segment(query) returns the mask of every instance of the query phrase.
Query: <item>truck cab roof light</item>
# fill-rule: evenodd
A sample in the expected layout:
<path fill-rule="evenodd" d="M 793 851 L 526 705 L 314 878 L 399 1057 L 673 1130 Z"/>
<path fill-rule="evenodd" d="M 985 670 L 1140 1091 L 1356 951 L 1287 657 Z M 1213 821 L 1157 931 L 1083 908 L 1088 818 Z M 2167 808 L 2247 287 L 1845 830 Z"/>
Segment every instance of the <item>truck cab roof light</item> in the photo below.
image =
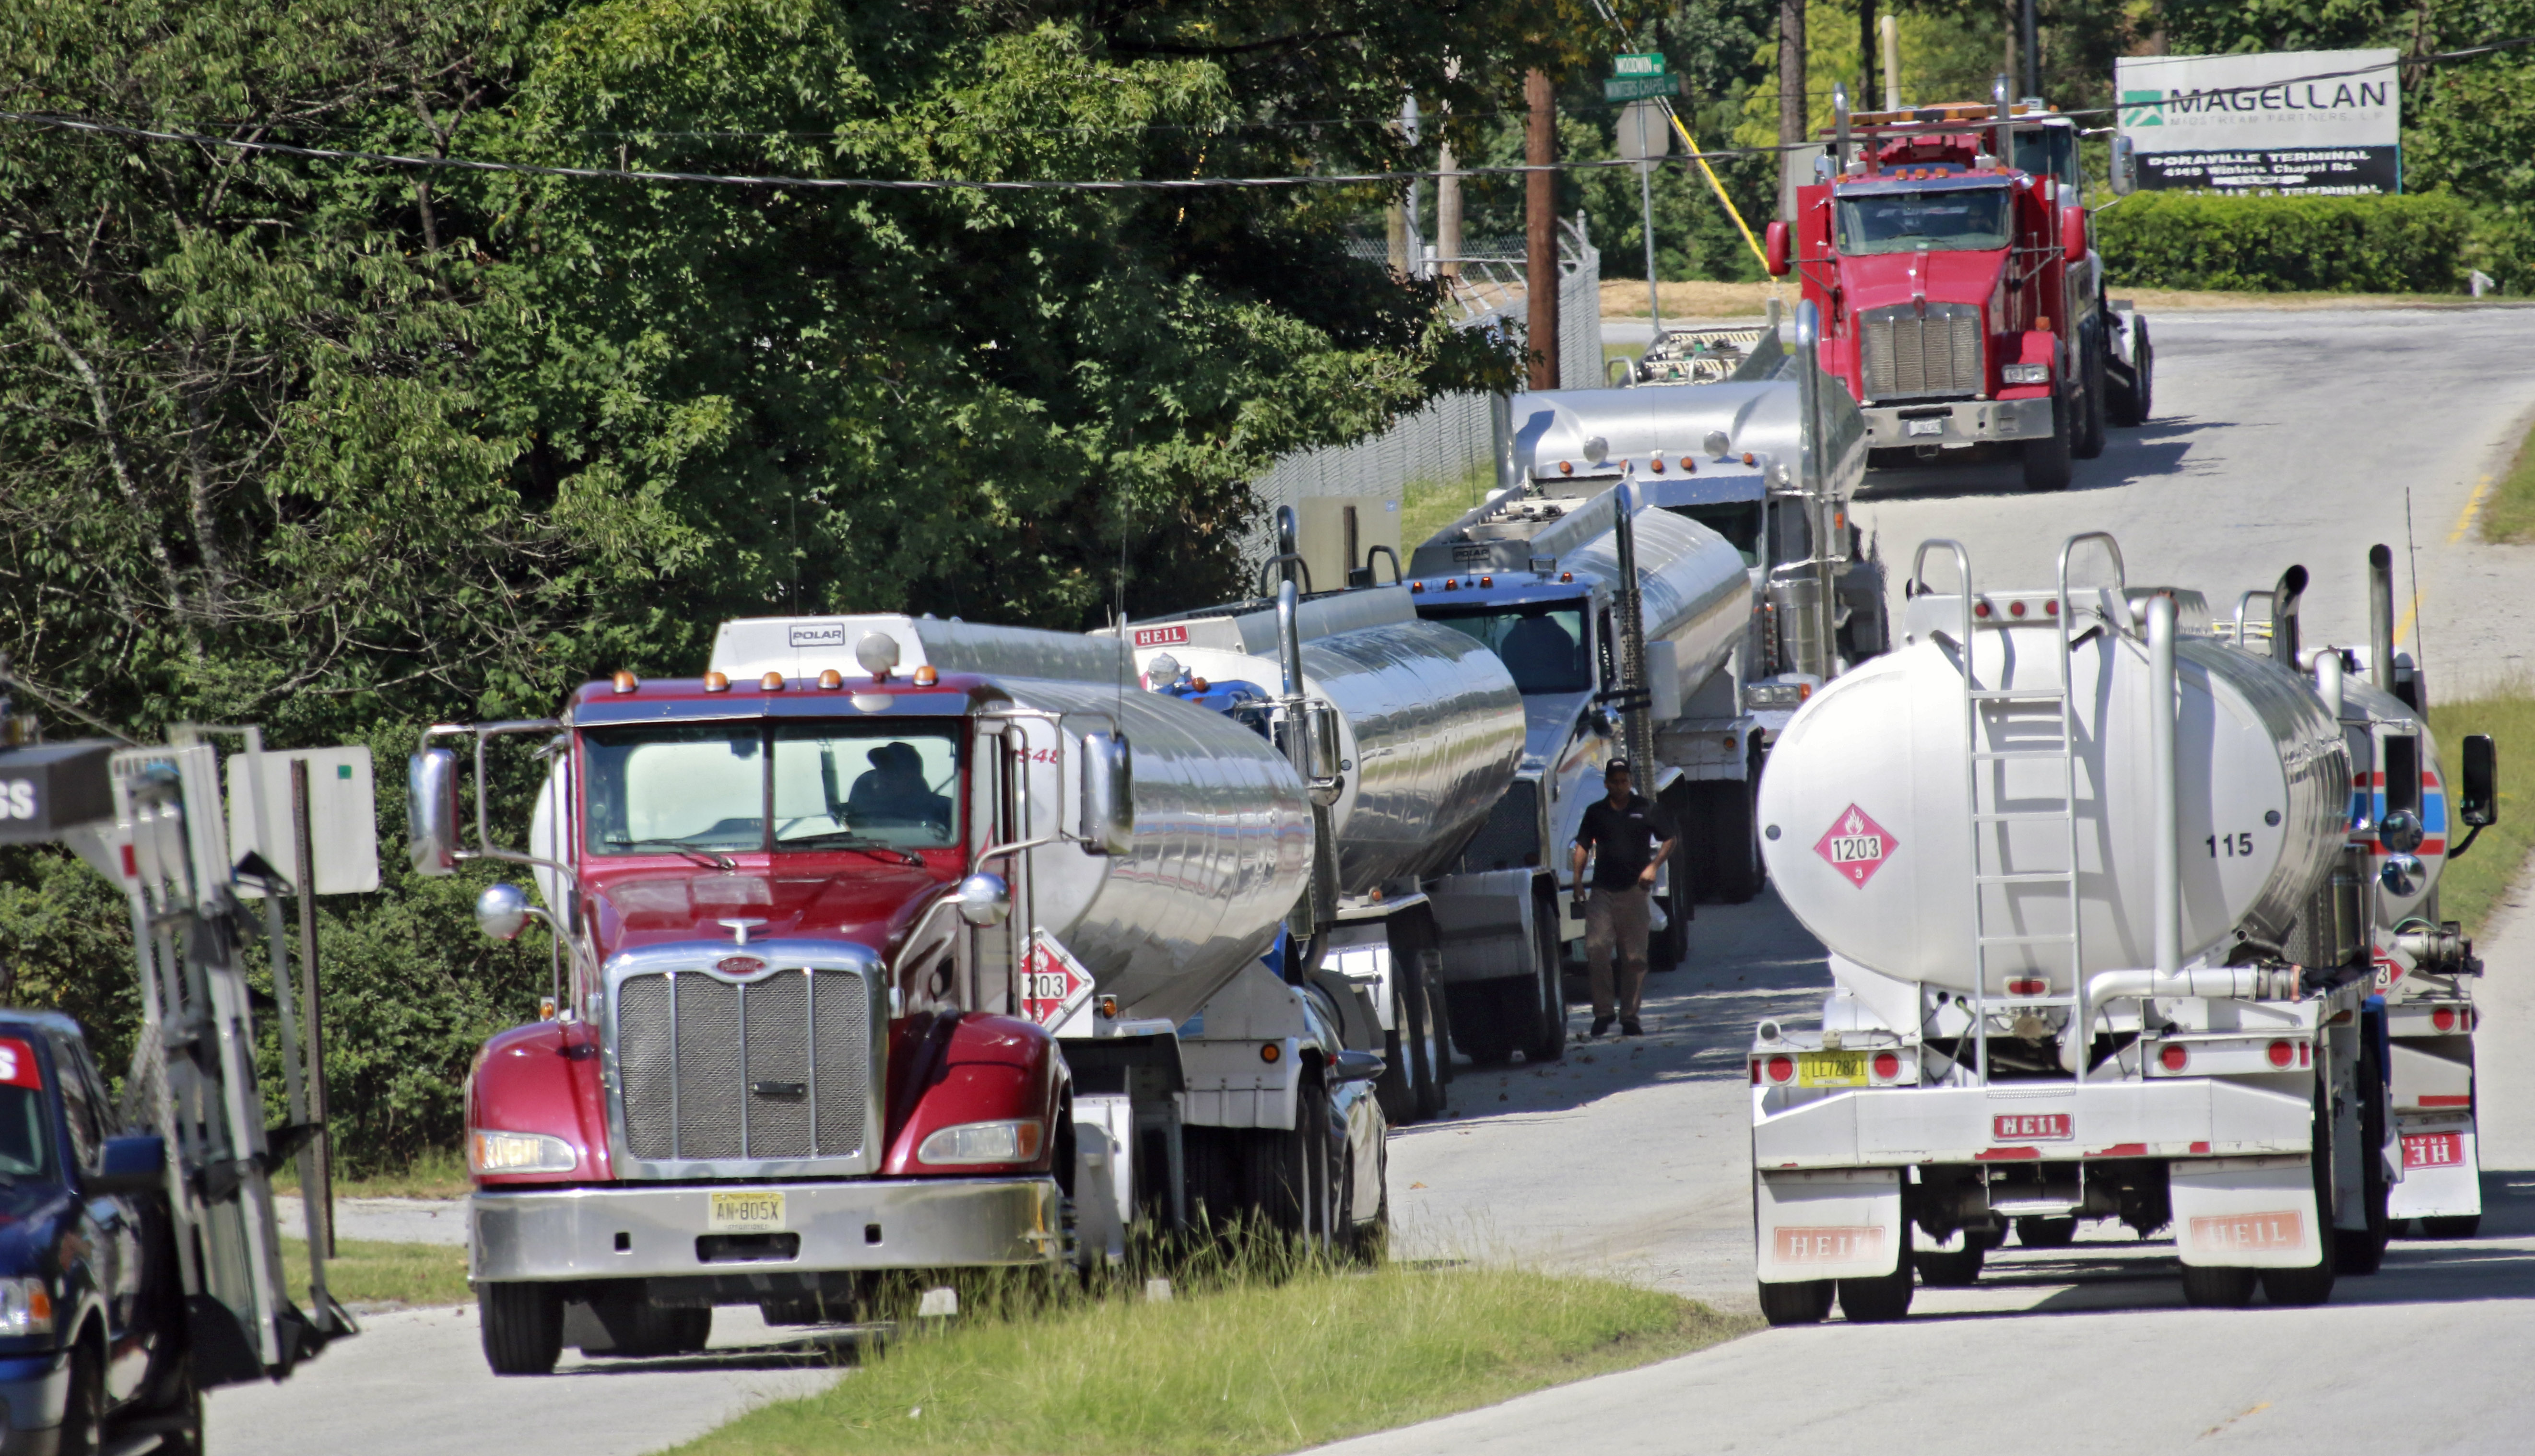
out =
<path fill-rule="evenodd" d="M 612 690 L 618 694 L 630 694 L 639 690 L 640 682 L 636 675 L 629 670 L 619 670 L 612 675 Z"/>
<path fill-rule="evenodd" d="M 718 671 L 709 671 L 704 675 L 703 684 L 704 690 L 709 693 L 727 693 L 729 685 L 727 675 Z"/>
<path fill-rule="evenodd" d="M 1757 458 L 1755 453 L 1747 452 L 1741 455 L 1742 463 L 1747 466 L 1753 466 L 1757 464 Z"/>
<path fill-rule="evenodd" d="M 1480 588 L 1493 588 L 1493 576 L 1483 576 L 1478 578 Z"/>
<path fill-rule="evenodd" d="M 1664 473 L 1666 466 L 1660 455 L 1651 458 L 1649 463 L 1651 472 L 1658 474 Z"/>
<path fill-rule="evenodd" d="M 822 671 L 817 680 L 817 686 L 823 691 L 839 691 L 843 685 L 843 676 L 837 669 L 830 668 Z"/>
<path fill-rule="evenodd" d="M 1562 475 L 1571 475 L 1575 472 L 1573 462 L 1567 460 L 1560 460 L 1559 469 Z"/>
<path fill-rule="evenodd" d="M 1574 579 L 1574 575 L 1571 570 L 1570 572 L 1562 572 L 1559 578 L 1562 583 L 1572 583 Z"/>
<path fill-rule="evenodd" d="M 917 667 L 912 674 L 912 681 L 916 687 L 933 687 L 940 681 L 938 671 L 932 664 L 927 663 Z"/>
<path fill-rule="evenodd" d="M 1409 582 L 1409 588 L 1412 594 L 1423 594 L 1426 588 L 1423 580 Z"/>
<path fill-rule="evenodd" d="M 778 671 L 770 670 L 761 677 L 759 685 L 762 692 L 779 692 L 784 690 L 786 683 L 784 676 Z"/>

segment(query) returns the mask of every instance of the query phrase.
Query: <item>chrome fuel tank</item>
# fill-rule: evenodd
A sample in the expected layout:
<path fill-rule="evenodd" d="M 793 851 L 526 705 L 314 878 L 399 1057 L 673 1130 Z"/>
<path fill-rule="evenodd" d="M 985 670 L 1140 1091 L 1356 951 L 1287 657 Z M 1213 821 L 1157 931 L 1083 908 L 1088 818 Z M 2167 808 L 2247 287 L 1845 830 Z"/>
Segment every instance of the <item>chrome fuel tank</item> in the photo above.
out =
<path fill-rule="evenodd" d="M 1062 944 L 1119 1004 L 1119 1017 L 1185 1020 L 1241 968 L 1270 947 L 1284 915 L 1305 890 L 1314 825 L 1303 784 L 1281 755 L 1242 725 L 1183 701 L 1136 690 L 1127 656 L 1114 639 L 898 615 L 733 621 L 719 632 L 711 667 L 739 681 L 773 671 L 806 681 L 831 667 L 868 684 L 856 654 L 867 637 L 885 636 L 895 647 L 897 676 L 927 666 L 946 674 L 978 674 L 1009 699 L 1011 724 L 1027 740 L 1026 794 L 1007 831 L 1014 840 L 1072 830 L 1080 814 L 1076 773 L 1082 734 L 1117 729 L 1131 747 L 1134 817 L 1128 854 L 1096 857 L 1068 841 L 1026 851 L 1027 875 L 1015 878 L 1016 913 Z M 972 716 L 992 722 L 1008 711 L 990 692 L 973 699 Z M 970 794 L 985 803 L 994 791 L 985 764 L 973 762 Z"/>
<path fill-rule="evenodd" d="M 1744 639 L 1755 605 L 1754 579 L 1738 549 L 1706 525 L 1662 510 L 1640 508 L 1633 518 L 1643 630 L 1647 642 L 1671 641 L 1680 682 L 1686 694 L 1706 680 Z M 1580 547 L 1561 567 L 1617 584 L 1620 579 L 1616 532 L 1606 532 Z"/>
<path fill-rule="evenodd" d="M 1298 604 L 1304 694 L 1330 702 L 1338 714 L 1343 787 L 1329 811 L 1341 893 L 1365 893 L 1391 880 L 1432 875 L 1449 864 L 1511 783 L 1523 744 L 1523 703 L 1509 672 L 1493 653 L 1466 634 L 1419 620 L 1405 588 L 1380 587 L 1329 594 Z M 1215 685 L 1248 684 L 1271 698 L 1281 687 L 1273 604 L 1252 602 L 1136 625 L 1133 630 L 1138 670 L 1149 679 L 1155 658 L 1169 656 L 1183 673 Z"/>

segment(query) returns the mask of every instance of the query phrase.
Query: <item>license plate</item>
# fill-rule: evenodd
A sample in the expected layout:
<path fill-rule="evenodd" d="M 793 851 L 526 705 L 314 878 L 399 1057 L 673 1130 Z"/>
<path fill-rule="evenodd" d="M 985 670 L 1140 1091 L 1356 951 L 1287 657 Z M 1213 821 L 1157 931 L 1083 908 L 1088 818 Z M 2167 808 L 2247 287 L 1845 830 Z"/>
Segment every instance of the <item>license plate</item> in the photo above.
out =
<path fill-rule="evenodd" d="M 714 1191 L 710 1194 L 708 1233 L 743 1233 L 779 1232 L 785 1230 L 785 1194 L 777 1191 Z"/>
<path fill-rule="evenodd" d="M 1865 1052 L 1800 1052 L 1798 1058 L 1798 1085 L 1816 1087 L 1863 1086 L 1869 1084 L 1869 1057 Z"/>
<path fill-rule="evenodd" d="M 1944 432 L 1944 420 L 1939 417 L 1905 420 L 1905 435 L 1910 436 L 1942 436 Z"/>

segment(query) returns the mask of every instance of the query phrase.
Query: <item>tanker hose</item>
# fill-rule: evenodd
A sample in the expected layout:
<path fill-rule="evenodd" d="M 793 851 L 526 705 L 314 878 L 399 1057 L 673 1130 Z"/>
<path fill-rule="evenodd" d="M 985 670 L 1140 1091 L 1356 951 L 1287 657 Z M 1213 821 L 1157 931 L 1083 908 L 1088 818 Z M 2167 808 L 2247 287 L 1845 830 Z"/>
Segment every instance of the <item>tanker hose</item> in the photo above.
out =
<path fill-rule="evenodd" d="M 2184 998 L 2235 1000 L 2286 1000 L 2299 996 L 2299 972 L 2293 967 L 2219 966 L 2198 968 L 2169 974 L 2146 970 L 2112 970 L 2095 973 L 2082 984 L 2077 1014 L 2062 1045 L 2063 1067 L 2084 1080 L 2083 1052 L 2091 1044 L 2093 1025 L 2107 1002 L 2115 1000 Z"/>

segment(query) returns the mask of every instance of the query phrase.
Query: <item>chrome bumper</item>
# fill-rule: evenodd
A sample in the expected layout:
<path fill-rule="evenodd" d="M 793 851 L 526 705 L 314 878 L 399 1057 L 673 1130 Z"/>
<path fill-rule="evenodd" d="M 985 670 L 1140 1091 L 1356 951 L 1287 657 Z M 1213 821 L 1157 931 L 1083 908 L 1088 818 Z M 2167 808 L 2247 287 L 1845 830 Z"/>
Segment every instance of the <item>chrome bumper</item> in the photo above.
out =
<path fill-rule="evenodd" d="M 1016 1265 L 1051 1261 L 1063 1255 L 1059 1191 L 1052 1178 L 863 1181 L 748 1184 L 593 1187 L 474 1193 L 470 1199 L 470 1276 L 477 1281 L 540 1281 Z M 761 1257 L 708 1244 L 710 1195 L 715 1191 L 780 1192 L 786 1197 L 782 1233 L 798 1237 L 797 1249 L 755 1245 Z"/>
<path fill-rule="evenodd" d="M 1991 441 L 2011 441 L 2047 437 L 2053 433 L 2052 399 L 2048 397 L 1869 406 L 1863 410 L 1870 449 L 1895 449 L 1926 445 L 1960 447 Z M 1923 426 L 1932 419 L 1938 423 L 1939 434 L 1910 433 L 1913 422 Z"/>

